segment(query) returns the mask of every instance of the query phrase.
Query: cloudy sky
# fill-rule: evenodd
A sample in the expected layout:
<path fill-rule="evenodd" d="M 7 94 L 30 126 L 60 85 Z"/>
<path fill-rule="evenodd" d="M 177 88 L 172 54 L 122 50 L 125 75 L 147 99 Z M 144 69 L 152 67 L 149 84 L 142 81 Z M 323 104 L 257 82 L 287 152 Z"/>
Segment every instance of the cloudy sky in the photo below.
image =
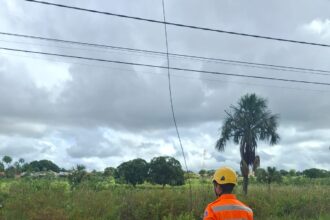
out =
<path fill-rule="evenodd" d="M 77 164 L 84 164 L 90 169 L 101 170 L 109 166 L 117 166 L 122 162 L 139 157 L 149 160 L 157 156 L 173 156 L 183 162 L 170 111 L 167 72 L 164 70 L 82 60 L 52 57 L 0 50 L 0 156 L 9 155 L 16 159 L 23 158 L 27 161 L 39 159 L 48 159 L 65 168 L 70 168 Z M 326 86 L 209 75 L 187 72 L 171 71 L 174 108 L 187 159 L 189 169 L 197 171 L 203 168 L 212 169 L 228 164 L 238 170 L 240 160 L 237 146 L 229 142 L 224 152 L 218 152 L 213 148 L 227 109 L 246 93 L 255 93 L 267 99 L 270 109 L 280 116 L 279 133 L 282 141 L 274 147 L 260 141 L 258 148 L 262 167 L 275 166 L 279 168 L 300 170 L 313 167 L 330 169 L 330 87 Z M 307 1 L 295 0 L 251 1 L 211 0 L 207 1 L 187 0 L 165 0 L 167 21 L 254 34 L 330 44 L 330 2 L 326 0 Z M 158 51 L 166 51 L 163 25 L 53 7 L 17 0 L 2 0 L 0 4 L 0 32 L 6 32 Z M 307 68 L 330 70 L 330 48 L 285 43 L 168 26 L 169 52 L 175 53 Z M 0 35 L 0 47 L 4 47 L 158 65 L 166 65 L 166 57 L 156 55 L 50 42 Z M 169 62 L 175 67 L 311 81 L 330 82 L 330 75 L 315 75 L 308 73 L 279 71 L 172 57 Z M 163 20 L 161 0 L 81 1 L 51 0 L 53 2 L 152 19 Z"/>

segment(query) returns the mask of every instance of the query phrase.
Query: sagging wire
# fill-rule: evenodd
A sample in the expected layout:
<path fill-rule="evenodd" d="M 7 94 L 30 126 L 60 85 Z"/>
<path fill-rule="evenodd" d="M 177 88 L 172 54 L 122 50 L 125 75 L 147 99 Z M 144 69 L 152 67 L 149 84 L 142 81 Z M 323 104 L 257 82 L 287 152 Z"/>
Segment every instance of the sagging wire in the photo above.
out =
<path fill-rule="evenodd" d="M 189 186 L 190 202 L 190 211 L 192 211 L 192 188 L 190 179 L 189 170 L 187 165 L 186 158 L 180 135 L 177 124 L 175 115 L 173 102 L 172 89 L 171 83 L 170 64 L 169 53 L 167 28 L 166 21 L 166 17 L 164 0 L 162 0 L 163 16 L 164 24 L 164 28 L 166 47 L 167 69 L 168 83 L 168 84 L 170 100 L 170 103 L 172 115 L 173 120 L 180 146 L 182 153 L 187 174 L 187 178 Z"/>

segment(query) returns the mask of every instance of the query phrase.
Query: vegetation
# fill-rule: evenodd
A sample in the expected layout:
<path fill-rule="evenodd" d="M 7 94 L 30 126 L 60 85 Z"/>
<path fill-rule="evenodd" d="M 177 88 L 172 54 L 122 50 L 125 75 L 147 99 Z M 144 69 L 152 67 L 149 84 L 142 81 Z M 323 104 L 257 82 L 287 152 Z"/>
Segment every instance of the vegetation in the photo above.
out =
<path fill-rule="evenodd" d="M 85 169 L 86 169 L 84 165 L 77 165 L 76 168 L 74 168 L 68 177 L 68 180 L 70 184 L 71 188 L 75 188 L 80 184 L 81 184 L 86 177 L 87 177 L 87 173 Z"/>
<path fill-rule="evenodd" d="M 327 170 L 322 170 L 314 168 L 309 169 L 305 170 L 301 173 L 304 173 L 302 174 L 309 178 L 322 178 L 327 177 L 329 176 L 329 172 L 325 171 Z"/>
<path fill-rule="evenodd" d="M 149 179 L 151 183 L 158 184 L 162 185 L 164 188 L 166 184 L 173 186 L 176 185 L 183 185 L 184 183 L 184 173 L 181 166 L 180 162 L 174 158 L 170 157 L 157 157 L 153 159 L 152 159 L 149 165 Z"/>
<path fill-rule="evenodd" d="M 2 159 L 2 160 L 6 165 L 7 163 L 7 167 L 9 167 L 10 163 L 12 162 L 12 158 L 9 156 L 4 156 Z"/>
<path fill-rule="evenodd" d="M 126 162 L 125 162 L 118 166 L 115 173 L 115 177 L 117 181 L 122 183 L 131 184 L 135 187 L 137 184 L 141 184 L 146 180 L 148 172 L 148 163 L 144 160 L 139 158 Z"/>
<path fill-rule="evenodd" d="M 24 220 L 51 219 L 71 220 L 80 219 L 110 219 L 118 220 L 125 219 L 196 220 L 201 219 L 204 208 L 215 199 L 213 189 L 210 180 L 215 170 L 201 170 L 198 174 L 190 172 L 188 175 L 182 171 L 180 163 L 172 157 L 155 157 L 149 163 L 141 159 L 131 160 L 120 165 L 116 168 L 108 167 L 103 172 L 93 171 L 89 173 L 83 165 L 78 165 L 67 172 L 67 176 L 55 175 L 51 169 L 42 169 L 45 171 L 31 171 L 30 175 L 17 175 L 21 172 L 25 173 L 30 164 L 47 164 L 54 168 L 53 163 L 26 163 L 21 161 L 19 165 L 15 162 L 7 166 L 5 170 L 6 175 L 0 178 L 0 219 L 13 220 L 20 219 Z M 240 186 L 234 190 L 239 198 L 253 209 L 257 220 L 276 219 L 280 220 L 295 219 L 329 219 L 330 208 L 328 205 L 330 201 L 330 172 L 314 168 L 301 171 L 292 170 L 288 171 L 284 170 L 278 171 L 274 168 L 269 167 L 266 169 L 258 168 L 255 177 L 251 176 L 249 196 L 245 196 Z M 193 209 L 190 210 L 189 186 L 181 185 L 188 176 L 192 185 L 193 197 Z M 125 172 L 130 173 L 138 172 L 143 178 L 134 180 L 136 184 L 130 179 L 130 175 L 125 176 Z M 243 185 L 243 177 L 239 175 L 239 185 Z M 34 175 L 43 172 L 48 175 Z M 8 174 L 14 172 L 14 176 Z"/>
<path fill-rule="evenodd" d="M 275 169 L 277 168 L 273 167 L 267 167 L 267 169 L 258 168 L 256 171 L 256 175 L 257 181 L 263 183 L 267 183 L 270 190 L 270 185 L 275 182 L 277 183 L 281 183 L 282 181 L 282 176 L 280 172 Z"/>
<path fill-rule="evenodd" d="M 249 167 L 252 165 L 254 172 L 260 163 L 260 158 L 254 154 L 257 147 L 257 142 L 267 140 L 271 145 L 276 144 L 279 140 L 279 136 L 276 131 L 277 129 L 277 124 L 278 116 L 271 113 L 271 112 L 267 107 L 267 100 L 256 96 L 255 94 L 247 94 L 241 98 L 236 106 L 231 106 L 232 112 L 226 112 L 227 116 L 222 127 L 221 135 L 216 144 L 216 149 L 223 151 L 228 140 L 232 138 L 235 144 L 239 144 L 240 148 L 241 164 L 240 162 L 241 172 L 244 178 L 243 189 L 245 194 L 247 194 L 248 186 Z"/>
<path fill-rule="evenodd" d="M 53 179 L 41 178 L 37 179 L 26 178 L 17 180 L 1 179 L 0 184 L 0 203 L 2 207 L 0 211 L 0 219 L 12 220 L 17 219 L 25 220 L 40 219 L 83 220 L 87 219 L 134 220 L 149 219 L 172 220 L 198 220 L 202 218 L 203 211 L 206 205 L 215 199 L 211 183 L 201 184 L 198 179 L 193 181 L 193 210 L 189 211 L 189 191 L 187 186 L 165 187 L 147 184 L 139 185 L 135 188 L 124 184 L 116 184 L 109 179 L 99 180 L 91 178 L 85 181 L 76 188 L 71 189 L 69 183 L 63 179 Z M 279 220 L 302 219 L 308 220 L 317 219 L 329 219 L 330 208 L 328 205 L 330 201 L 330 178 L 322 178 L 328 182 L 321 183 L 316 179 L 303 178 L 308 181 L 308 185 L 289 183 L 289 185 L 273 183 L 274 187 L 269 192 L 267 184 L 250 182 L 249 197 L 245 197 L 239 186 L 235 191 L 239 199 L 251 207 L 254 211 L 255 219 L 260 220 L 275 219 Z M 96 187 L 101 181 L 103 185 Z"/>

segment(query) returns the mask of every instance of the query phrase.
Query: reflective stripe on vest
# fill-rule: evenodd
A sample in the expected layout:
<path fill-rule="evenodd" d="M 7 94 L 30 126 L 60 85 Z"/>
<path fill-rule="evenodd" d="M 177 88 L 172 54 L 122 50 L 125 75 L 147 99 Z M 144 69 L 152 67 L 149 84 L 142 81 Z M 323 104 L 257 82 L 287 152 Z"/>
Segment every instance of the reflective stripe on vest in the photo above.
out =
<path fill-rule="evenodd" d="M 221 206 L 216 206 L 212 207 L 212 209 L 214 212 L 225 211 L 234 211 L 239 210 L 251 212 L 253 211 L 249 208 L 244 206 L 236 205 L 223 205 Z"/>

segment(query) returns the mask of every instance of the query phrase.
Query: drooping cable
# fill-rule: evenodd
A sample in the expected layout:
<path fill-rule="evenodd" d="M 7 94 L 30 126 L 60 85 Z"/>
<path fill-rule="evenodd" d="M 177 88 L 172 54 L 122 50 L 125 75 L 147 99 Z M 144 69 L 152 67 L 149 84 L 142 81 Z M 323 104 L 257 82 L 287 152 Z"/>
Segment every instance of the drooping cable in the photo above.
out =
<path fill-rule="evenodd" d="M 164 0 L 162 0 L 163 15 L 164 23 L 164 29 L 166 48 L 167 66 L 168 86 L 169 92 L 170 104 L 171 108 L 172 116 L 178 139 L 182 154 L 184 161 L 185 166 L 188 177 L 189 190 L 190 196 L 190 211 L 192 211 L 192 192 L 191 181 L 189 177 L 189 170 L 187 164 L 186 158 L 179 131 L 177 124 L 174 108 L 173 99 L 171 82 L 170 65 L 169 53 L 168 40 L 167 28 L 166 24 L 166 20 L 165 5 Z"/>

